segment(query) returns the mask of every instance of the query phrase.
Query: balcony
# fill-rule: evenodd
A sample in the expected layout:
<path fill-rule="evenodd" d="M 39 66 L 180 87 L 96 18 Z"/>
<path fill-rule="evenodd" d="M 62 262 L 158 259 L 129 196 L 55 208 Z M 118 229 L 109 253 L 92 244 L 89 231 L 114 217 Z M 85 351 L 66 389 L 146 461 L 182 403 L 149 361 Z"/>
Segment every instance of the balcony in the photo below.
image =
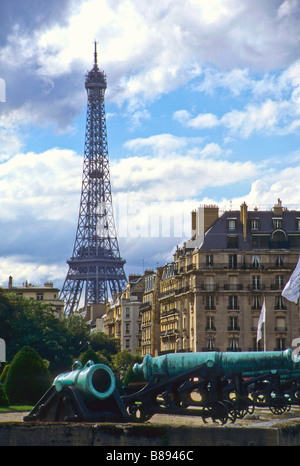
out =
<path fill-rule="evenodd" d="M 175 291 L 175 295 L 177 295 L 189 292 L 191 291 L 189 286 L 184 286 L 186 287 L 182 287 L 176 290 Z"/>
<path fill-rule="evenodd" d="M 224 284 L 224 290 L 227 291 L 239 291 L 243 290 L 243 285 L 241 284 Z"/>
<path fill-rule="evenodd" d="M 260 284 L 256 283 L 257 284 L 249 284 L 248 286 L 248 290 L 251 291 L 264 291 L 266 287 L 265 286 L 264 284 Z"/>
<path fill-rule="evenodd" d="M 219 289 L 219 285 L 217 284 L 202 284 L 200 285 L 201 289 L 201 290 L 206 291 L 218 291 Z"/>
<path fill-rule="evenodd" d="M 176 291 L 175 289 L 171 289 L 171 290 L 164 291 L 160 293 L 159 292 L 158 298 L 159 300 L 174 296 L 175 296 Z"/>
<path fill-rule="evenodd" d="M 160 333 L 160 337 L 163 338 L 176 336 L 178 334 L 178 330 L 176 329 L 167 329 L 169 330 L 161 331 Z"/>
<path fill-rule="evenodd" d="M 152 303 L 150 302 L 146 302 L 141 304 L 139 310 L 140 308 L 140 311 L 144 310 L 148 308 L 149 310 L 152 306 Z"/>
<path fill-rule="evenodd" d="M 187 272 L 192 270 L 196 269 L 196 265 L 194 264 L 190 264 L 189 266 L 188 264 L 186 268 Z"/>
<path fill-rule="evenodd" d="M 270 290 L 277 291 L 282 291 L 285 285 L 280 283 L 274 283 L 276 284 L 271 284 L 270 286 Z"/>

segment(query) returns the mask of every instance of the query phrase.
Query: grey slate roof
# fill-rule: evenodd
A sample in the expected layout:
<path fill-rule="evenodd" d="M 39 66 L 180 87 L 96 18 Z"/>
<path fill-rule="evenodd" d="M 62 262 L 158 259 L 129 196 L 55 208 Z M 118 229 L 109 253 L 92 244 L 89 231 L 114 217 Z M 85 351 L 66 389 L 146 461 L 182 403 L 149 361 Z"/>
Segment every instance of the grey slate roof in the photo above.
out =
<path fill-rule="evenodd" d="M 272 211 L 255 211 L 248 211 L 247 232 L 246 241 L 243 237 L 243 225 L 240 219 L 240 211 L 228 211 L 218 218 L 205 235 L 204 241 L 199 250 L 225 249 L 228 250 L 228 236 L 237 236 L 238 244 L 238 248 L 234 248 L 232 249 L 247 250 L 252 250 L 252 235 L 272 235 L 276 231 L 283 231 L 288 235 L 300 235 L 300 230 L 298 229 L 297 218 L 300 219 L 300 211 L 291 211 L 285 210 L 280 214 L 276 214 Z M 251 230 L 251 219 L 258 219 L 259 223 L 259 227 L 258 230 Z M 228 223 L 230 219 L 236 219 L 236 230 L 229 230 Z M 274 230 L 273 221 L 275 219 L 282 219 L 281 228 Z"/>

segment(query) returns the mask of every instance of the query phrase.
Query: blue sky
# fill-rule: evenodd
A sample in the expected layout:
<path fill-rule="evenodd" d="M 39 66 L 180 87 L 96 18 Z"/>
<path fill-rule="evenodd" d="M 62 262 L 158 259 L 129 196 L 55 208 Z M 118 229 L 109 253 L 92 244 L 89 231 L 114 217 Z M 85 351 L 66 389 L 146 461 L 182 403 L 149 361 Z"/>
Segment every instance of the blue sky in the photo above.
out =
<path fill-rule="evenodd" d="M 98 63 L 107 75 L 106 107 L 112 190 L 121 254 L 126 260 L 126 273 L 140 273 L 146 268 L 154 268 L 171 260 L 176 246 L 190 237 L 190 211 L 204 204 L 218 204 L 221 210 L 239 207 L 244 200 L 250 208 L 269 209 L 281 198 L 284 206 L 300 209 L 300 111 L 299 2 L 295 0 L 162 0 L 155 2 L 144 0 L 39 0 L 1 0 L 0 24 L 0 285 L 6 285 L 10 274 L 18 285 L 27 280 L 37 285 L 51 279 L 60 288 L 67 272 L 66 261 L 72 253 L 76 229 L 80 195 L 85 126 L 86 96 L 83 77 L 93 64 L 93 41 L 98 41 Z"/>

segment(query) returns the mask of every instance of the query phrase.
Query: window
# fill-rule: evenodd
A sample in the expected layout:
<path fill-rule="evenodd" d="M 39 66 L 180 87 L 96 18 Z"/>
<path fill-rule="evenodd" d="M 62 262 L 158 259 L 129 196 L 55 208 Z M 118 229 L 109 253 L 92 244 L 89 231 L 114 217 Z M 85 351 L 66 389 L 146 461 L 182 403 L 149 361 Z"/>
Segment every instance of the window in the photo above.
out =
<path fill-rule="evenodd" d="M 300 229 L 300 218 L 296 218 L 296 227 L 299 231 Z"/>
<path fill-rule="evenodd" d="M 130 324 L 128 323 L 126 323 L 125 329 L 125 333 L 130 333 Z"/>
<path fill-rule="evenodd" d="M 283 266 L 284 264 L 284 257 L 282 255 L 278 255 L 277 257 L 276 255 L 275 265 L 278 266 Z"/>
<path fill-rule="evenodd" d="M 282 275 L 278 275 L 280 276 L 275 276 L 275 286 L 276 290 L 282 290 L 284 286 L 283 277 Z"/>
<path fill-rule="evenodd" d="M 236 309 L 235 310 L 239 309 L 238 304 L 238 297 L 234 295 L 230 295 L 228 298 L 228 309 L 232 310 Z"/>
<path fill-rule="evenodd" d="M 128 349 L 130 348 L 130 341 L 131 340 L 127 339 L 125 341 L 125 348 Z"/>
<path fill-rule="evenodd" d="M 230 249 L 237 249 L 238 247 L 238 238 L 237 236 L 229 235 L 227 238 L 227 248 Z"/>
<path fill-rule="evenodd" d="M 43 293 L 37 293 L 36 298 L 38 300 L 43 300 Z"/>
<path fill-rule="evenodd" d="M 209 275 L 205 276 L 205 283 L 203 285 L 204 289 L 208 291 L 213 291 L 218 288 L 217 287 L 215 283 L 215 277 L 213 276 L 207 276 Z"/>
<path fill-rule="evenodd" d="M 208 338 L 206 341 L 206 349 L 210 351 L 213 351 L 215 348 L 215 340 L 211 338 Z"/>
<path fill-rule="evenodd" d="M 228 350 L 231 351 L 238 351 L 239 349 L 239 339 L 234 337 L 235 338 L 230 338 L 229 341 L 229 346 Z"/>
<path fill-rule="evenodd" d="M 214 302 L 214 296 L 209 295 L 207 296 L 206 297 L 206 309 L 211 310 L 215 309 Z"/>
<path fill-rule="evenodd" d="M 281 296 L 276 296 L 275 299 L 275 309 L 278 310 L 286 310 L 286 307 L 284 303 L 284 298 L 280 295 Z"/>
<path fill-rule="evenodd" d="M 236 229 L 236 219 L 229 219 L 228 222 L 228 229 L 231 231 Z"/>
<path fill-rule="evenodd" d="M 273 218 L 272 220 L 273 222 L 273 229 L 280 229 L 282 226 L 282 219 Z"/>
<path fill-rule="evenodd" d="M 261 249 L 264 248 L 269 248 L 270 244 L 270 236 L 268 235 L 253 235 L 252 238 L 252 247 L 255 248 Z"/>
<path fill-rule="evenodd" d="M 297 249 L 299 249 L 300 247 L 300 236 L 298 235 L 289 235 L 288 238 L 290 248 Z"/>
<path fill-rule="evenodd" d="M 252 268 L 259 268 L 260 266 L 260 256 L 256 255 L 253 255 L 252 258 Z"/>
<path fill-rule="evenodd" d="M 286 348 L 285 338 L 276 338 L 276 350 L 282 351 L 280 350 L 285 350 Z"/>
<path fill-rule="evenodd" d="M 131 308 L 127 307 L 125 309 L 125 315 L 126 317 L 130 317 L 130 309 Z"/>
<path fill-rule="evenodd" d="M 256 276 L 252 276 L 252 289 L 255 290 L 260 290 L 261 288 L 260 280 L 260 276 L 254 275 Z"/>
<path fill-rule="evenodd" d="M 276 231 L 272 236 L 272 241 L 271 245 L 273 249 L 280 248 L 278 249 L 286 248 L 288 245 L 286 234 L 282 231 Z"/>
<path fill-rule="evenodd" d="M 206 330 L 216 330 L 215 327 L 215 321 L 214 317 L 212 317 L 208 316 L 206 320 Z"/>
<path fill-rule="evenodd" d="M 253 310 L 257 310 L 261 309 L 261 301 L 259 296 L 253 296 L 252 308 Z"/>
<path fill-rule="evenodd" d="M 277 317 L 276 320 L 276 324 L 275 331 L 282 332 L 286 331 L 287 330 L 286 323 L 286 319 L 283 317 Z"/>
<path fill-rule="evenodd" d="M 229 319 L 228 331 L 236 331 L 240 330 L 239 326 L 238 325 L 238 317 L 236 316 L 230 316 Z"/>
<path fill-rule="evenodd" d="M 251 222 L 251 229 L 254 230 L 258 230 L 259 226 L 259 220 L 257 219 L 252 219 Z"/>
<path fill-rule="evenodd" d="M 213 255 L 209 254 L 210 255 L 206 255 L 206 266 L 209 267 L 213 267 Z"/>
<path fill-rule="evenodd" d="M 237 267 L 237 255 L 235 254 L 230 254 L 228 259 L 229 259 L 228 263 L 228 267 L 231 269 L 236 269 Z"/>

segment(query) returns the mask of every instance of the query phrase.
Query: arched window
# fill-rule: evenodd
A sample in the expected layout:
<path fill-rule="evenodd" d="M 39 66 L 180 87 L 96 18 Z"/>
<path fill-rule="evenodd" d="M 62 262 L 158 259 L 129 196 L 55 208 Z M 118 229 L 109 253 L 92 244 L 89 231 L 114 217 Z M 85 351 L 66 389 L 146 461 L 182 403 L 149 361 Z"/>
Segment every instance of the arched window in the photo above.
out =
<path fill-rule="evenodd" d="M 272 248 L 277 249 L 284 249 L 288 247 L 286 233 L 282 230 L 277 230 L 273 232 L 272 237 Z"/>

